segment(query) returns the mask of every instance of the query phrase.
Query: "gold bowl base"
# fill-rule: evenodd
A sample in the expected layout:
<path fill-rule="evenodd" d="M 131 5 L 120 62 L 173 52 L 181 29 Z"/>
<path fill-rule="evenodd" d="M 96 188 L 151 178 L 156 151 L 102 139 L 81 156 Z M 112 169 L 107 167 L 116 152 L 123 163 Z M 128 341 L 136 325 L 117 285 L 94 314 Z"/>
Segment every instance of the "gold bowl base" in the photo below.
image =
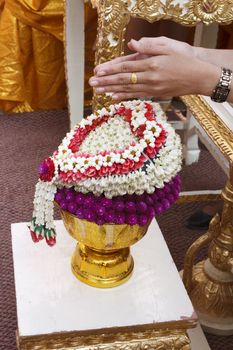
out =
<path fill-rule="evenodd" d="M 94 249 L 88 247 L 81 243 L 78 243 L 71 262 L 73 274 L 81 281 L 89 285 L 99 288 L 107 288 L 114 287 L 120 285 L 125 282 L 129 279 L 133 271 L 134 263 L 132 256 L 130 254 L 130 248 L 125 248 L 108 251 Z"/>
<path fill-rule="evenodd" d="M 127 281 L 130 277 L 132 273 L 134 265 L 133 259 L 130 253 L 130 246 L 136 243 L 143 238 L 147 231 L 149 224 L 144 226 L 123 224 L 121 225 L 111 224 L 98 225 L 95 223 L 80 219 L 64 210 L 61 210 L 61 214 L 65 227 L 71 236 L 78 241 L 72 260 L 72 270 L 75 276 L 81 281 L 89 285 L 100 288 L 109 288 L 117 286 Z"/>

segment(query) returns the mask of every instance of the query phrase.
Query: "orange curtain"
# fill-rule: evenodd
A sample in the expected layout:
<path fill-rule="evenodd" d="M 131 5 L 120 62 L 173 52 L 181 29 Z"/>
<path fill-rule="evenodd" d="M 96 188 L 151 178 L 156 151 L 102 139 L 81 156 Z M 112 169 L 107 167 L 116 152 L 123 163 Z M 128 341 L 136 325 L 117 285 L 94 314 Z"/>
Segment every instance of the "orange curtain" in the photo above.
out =
<path fill-rule="evenodd" d="M 64 67 L 63 24 L 64 5 L 63 0 L 0 0 L 0 109 L 8 111 L 26 111 L 44 109 L 51 109 L 64 108 L 66 105 L 66 89 Z M 87 4 L 86 21 L 90 24 L 86 26 L 89 37 L 87 47 L 90 52 L 86 55 L 88 62 L 87 66 L 88 70 L 92 72 L 94 62 L 94 55 L 91 48 L 95 40 L 96 26 L 96 13 Z M 91 22 L 93 28 L 90 32 Z M 89 73 L 86 78 L 88 80 Z"/>

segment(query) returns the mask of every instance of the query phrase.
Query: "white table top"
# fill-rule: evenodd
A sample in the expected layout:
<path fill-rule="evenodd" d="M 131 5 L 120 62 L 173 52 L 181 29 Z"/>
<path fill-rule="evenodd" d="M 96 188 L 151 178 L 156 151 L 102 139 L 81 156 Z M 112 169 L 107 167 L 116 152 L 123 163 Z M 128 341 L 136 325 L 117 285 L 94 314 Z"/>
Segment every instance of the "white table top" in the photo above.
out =
<path fill-rule="evenodd" d="M 65 331 L 77 331 L 148 324 L 196 318 L 193 308 L 157 223 L 155 219 L 150 226 L 147 234 L 141 241 L 131 248 L 135 266 L 133 275 L 129 281 L 122 285 L 111 289 L 100 289 L 88 286 L 76 279 L 71 271 L 70 260 L 76 244 L 74 240 L 69 236 L 64 227 L 62 221 L 56 221 L 58 235 L 56 247 L 51 248 L 43 241 L 37 244 L 32 243 L 26 223 L 12 224 L 12 237 L 18 318 L 18 327 L 20 336 L 28 336 Z"/>

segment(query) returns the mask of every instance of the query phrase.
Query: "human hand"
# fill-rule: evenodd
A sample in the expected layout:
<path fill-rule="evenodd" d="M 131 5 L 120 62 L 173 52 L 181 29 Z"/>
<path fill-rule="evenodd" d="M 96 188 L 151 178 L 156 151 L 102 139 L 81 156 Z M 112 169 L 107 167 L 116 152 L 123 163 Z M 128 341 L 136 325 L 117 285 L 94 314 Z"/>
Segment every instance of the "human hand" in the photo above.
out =
<path fill-rule="evenodd" d="M 146 50 L 146 51 L 151 53 L 151 55 L 154 55 L 155 49 L 157 47 L 161 47 L 165 48 L 170 49 L 178 53 L 182 53 L 186 55 L 195 56 L 196 54 L 196 48 L 192 46 L 185 42 L 180 41 L 168 38 L 168 37 L 161 36 L 153 38 L 149 37 L 144 37 L 137 41 L 135 40 L 131 40 L 128 44 L 128 46 L 131 51 L 135 51 L 140 52 Z"/>
<path fill-rule="evenodd" d="M 187 44 L 170 39 L 161 37 L 163 38 L 143 38 L 138 41 L 131 40 L 128 46 L 132 50 L 137 52 L 131 55 L 118 58 L 100 65 L 95 68 L 95 76 L 90 79 L 90 85 L 96 87 L 96 93 L 113 93 L 112 98 L 116 100 L 152 96 L 158 99 L 166 99 L 175 96 L 190 94 L 201 94 L 210 95 L 218 81 L 221 73 L 221 69 L 207 62 L 201 61 L 196 57 L 194 48 Z M 131 76 L 134 71 L 137 75 L 137 84 L 131 82 Z"/>

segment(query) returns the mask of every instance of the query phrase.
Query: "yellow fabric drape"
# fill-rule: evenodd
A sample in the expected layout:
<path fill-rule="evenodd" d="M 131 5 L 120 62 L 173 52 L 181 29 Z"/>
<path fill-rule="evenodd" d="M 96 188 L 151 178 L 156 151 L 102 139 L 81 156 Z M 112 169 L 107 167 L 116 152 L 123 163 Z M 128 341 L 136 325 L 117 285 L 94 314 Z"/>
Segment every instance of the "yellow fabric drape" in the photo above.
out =
<path fill-rule="evenodd" d="M 64 3 L 63 0 L 0 0 L 0 109 L 8 111 L 17 111 L 62 108 L 66 106 L 66 89 L 64 67 L 63 24 Z M 86 78 L 87 80 L 93 68 L 94 55 L 91 49 L 95 39 L 96 17 L 96 12 L 87 5 L 86 19 L 87 27 L 87 46 L 89 51 L 86 55 L 88 59 L 87 69 L 89 73 Z M 90 89 L 87 84 L 86 86 L 90 96 Z"/>

